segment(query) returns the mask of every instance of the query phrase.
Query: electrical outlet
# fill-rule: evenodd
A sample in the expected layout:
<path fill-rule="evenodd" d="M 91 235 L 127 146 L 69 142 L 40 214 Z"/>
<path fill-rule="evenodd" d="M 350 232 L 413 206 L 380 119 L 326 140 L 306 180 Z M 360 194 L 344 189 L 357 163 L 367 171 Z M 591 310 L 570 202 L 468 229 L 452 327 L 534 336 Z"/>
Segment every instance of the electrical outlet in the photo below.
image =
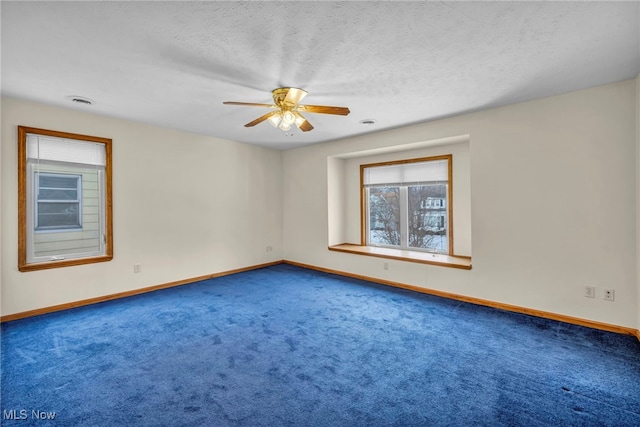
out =
<path fill-rule="evenodd" d="M 134 264 L 133 269 L 135 274 L 136 273 L 140 273 L 141 271 L 141 264 Z"/>
<path fill-rule="evenodd" d="M 271 252 L 273 251 L 273 247 L 271 246 L 267 246 L 266 248 L 266 252 Z"/>
<path fill-rule="evenodd" d="M 610 301 L 614 301 L 615 295 L 615 291 L 612 289 L 604 289 L 603 299 L 606 300 Z"/>
<path fill-rule="evenodd" d="M 383 267 L 384 270 L 388 270 L 389 269 L 389 265 L 388 262 L 385 262 L 383 266 Z"/>
<path fill-rule="evenodd" d="M 595 296 L 595 287 L 593 286 L 585 286 L 584 289 L 584 296 L 590 298 L 594 298 Z"/>

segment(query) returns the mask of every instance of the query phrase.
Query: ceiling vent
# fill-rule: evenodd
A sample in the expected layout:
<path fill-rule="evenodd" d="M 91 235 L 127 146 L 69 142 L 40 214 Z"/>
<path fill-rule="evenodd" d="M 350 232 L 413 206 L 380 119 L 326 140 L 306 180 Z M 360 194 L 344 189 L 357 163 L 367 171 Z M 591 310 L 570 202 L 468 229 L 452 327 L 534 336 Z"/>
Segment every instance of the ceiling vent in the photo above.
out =
<path fill-rule="evenodd" d="M 68 96 L 67 99 L 68 99 L 75 103 L 83 105 L 92 105 L 96 103 L 92 100 L 88 98 L 80 96 Z"/>

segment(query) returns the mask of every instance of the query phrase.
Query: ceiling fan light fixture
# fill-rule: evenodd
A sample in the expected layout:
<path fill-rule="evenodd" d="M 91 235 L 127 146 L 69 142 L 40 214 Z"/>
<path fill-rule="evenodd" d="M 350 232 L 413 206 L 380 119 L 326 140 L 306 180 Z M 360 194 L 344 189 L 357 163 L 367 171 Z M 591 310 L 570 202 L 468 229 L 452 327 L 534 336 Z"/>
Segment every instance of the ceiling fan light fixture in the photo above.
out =
<path fill-rule="evenodd" d="M 283 119 L 279 126 L 280 129 L 284 131 L 289 131 L 291 129 L 291 125 L 290 124 L 285 122 L 284 119 Z"/>
<path fill-rule="evenodd" d="M 282 117 L 280 112 L 273 114 L 268 120 L 273 127 L 278 127 L 278 126 L 280 123 Z"/>
<path fill-rule="evenodd" d="M 300 88 L 281 87 L 272 91 L 273 104 L 254 103 L 231 101 L 224 101 L 222 104 L 273 108 L 273 110 L 244 125 L 246 127 L 252 127 L 267 120 L 273 126 L 280 129 L 285 132 L 288 132 L 294 123 L 302 132 L 308 132 L 314 129 L 310 122 L 299 112 L 339 115 L 347 116 L 350 112 L 348 108 L 344 107 L 317 105 L 300 105 L 299 103 L 308 93 Z M 289 136 L 293 134 L 285 133 Z"/>
<path fill-rule="evenodd" d="M 294 123 L 296 118 L 294 114 L 291 111 L 287 110 L 282 114 L 282 121 L 290 126 L 290 125 Z"/>

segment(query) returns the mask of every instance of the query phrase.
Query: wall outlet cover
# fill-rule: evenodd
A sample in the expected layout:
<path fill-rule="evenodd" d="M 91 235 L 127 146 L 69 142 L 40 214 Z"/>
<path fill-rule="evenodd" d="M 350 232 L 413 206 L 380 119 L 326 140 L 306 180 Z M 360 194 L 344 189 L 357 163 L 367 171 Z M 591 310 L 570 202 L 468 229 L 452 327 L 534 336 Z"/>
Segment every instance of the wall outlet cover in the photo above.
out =
<path fill-rule="evenodd" d="M 609 301 L 614 301 L 615 297 L 615 291 L 612 289 L 604 289 L 603 299 Z"/>
<path fill-rule="evenodd" d="M 595 287 L 593 286 L 585 286 L 584 289 L 584 296 L 590 298 L 594 298 L 595 296 Z"/>

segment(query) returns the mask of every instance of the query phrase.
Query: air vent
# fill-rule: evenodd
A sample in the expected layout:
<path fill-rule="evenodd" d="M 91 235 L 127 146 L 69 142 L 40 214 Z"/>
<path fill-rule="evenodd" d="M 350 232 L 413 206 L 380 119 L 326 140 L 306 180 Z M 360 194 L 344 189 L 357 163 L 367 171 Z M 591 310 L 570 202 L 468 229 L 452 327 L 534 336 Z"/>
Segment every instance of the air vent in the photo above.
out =
<path fill-rule="evenodd" d="M 92 100 L 88 98 L 80 96 L 67 96 L 67 100 L 68 99 L 75 103 L 83 105 L 92 105 L 96 103 Z"/>

